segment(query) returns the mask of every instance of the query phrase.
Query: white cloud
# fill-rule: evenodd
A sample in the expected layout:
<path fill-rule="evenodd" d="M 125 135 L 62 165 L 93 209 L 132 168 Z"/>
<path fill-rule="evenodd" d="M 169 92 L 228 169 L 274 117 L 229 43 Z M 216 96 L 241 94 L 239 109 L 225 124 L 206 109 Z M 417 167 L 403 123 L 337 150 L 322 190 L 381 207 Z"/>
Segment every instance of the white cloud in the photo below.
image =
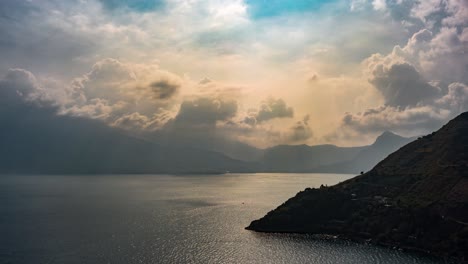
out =
<path fill-rule="evenodd" d="M 4 44 L 0 49 L 2 56 L 0 71 L 5 72 L 11 67 L 26 68 L 35 74 L 36 91 L 30 95 L 31 99 L 44 98 L 59 106 L 62 114 L 78 115 L 102 120 L 113 126 L 150 130 L 160 129 L 169 119 L 174 119 L 182 103 L 204 98 L 236 101 L 237 111 L 228 118 L 215 121 L 220 130 L 230 122 L 235 122 L 237 137 L 254 143 L 258 141 L 285 142 L 295 126 L 305 132 L 297 137 L 311 143 L 336 127 L 344 111 L 356 113 L 365 109 L 378 109 L 381 101 L 386 110 L 378 111 L 382 116 L 401 116 L 391 120 L 403 120 L 406 111 L 433 113 L 425 115 L 436 120 L 465 109 L 464 93 L 467 83 L 468 41 L 467 18 L 467 3 L 463 0 L 428 1 L 399 0 L 394 1 L 372 0 L 339 1 L 325 5 L 319 10 L 308 10 L 257 20 L 249 16 L 245 0 L 168 0 L 163 8 L 142 11 L 137 8 L 120 8 L 109 11 L 98 0 L 70 1 L 47 0 L 43 1 L 3 1 L 1 10 L 8 14 L 1 17 L 0 29 L 3 33 Z M 288 102 L 279 112 L 260 100 L 268 96 Z M 313 122 L 307 124 L 292 117 L 309 114 Z M 355 114 L 353 122 L 371 123 Z M 364 60 L 365 75 L 361 77 L 359 64 Z M 195 82 L 208 76 L 214 80 Z M 307 138 L 309 128 L 315 136 Z M 397 121 L 388 123 L 398 128 Z M 354 12 L 349 12 L 349 3 Z"/>
<path fill-rule="evenodd" d="M 372 3 L 373 6 L 375 10 L 385 10 L 386 8 L 386 1 L 384 0 L 374 0 Z"/>
<path fill-rule="evenodd" d="M 64 106 L 64 112 L 68 114 L 73 114 L 103 119 L 113 124 L 121 124 L 125 117 L 132 117 L 133 121 L 137 112 L 139 116 L 144 116 L 145 118 L 139 118 L 140 122 L 146 118 L 149 123 L 153 122 L 152 117 L 162 109 L 168 110 L 174 107 L 180 100 L 177 95 L 184 85 L 186 85 L 186 81 L 177 75 L 161 69 L 156 65 L 144 65 L 140 64 L 124 63 L 114 59 L 106 59 L 98 62 L 93 66 L 91 71 L 84 75 L 73 80 L 71 84 L 73 92 L 71 95 L 75 100 Z M 139 127 L 150 127 L 150 125 L 143 125 Z"/>
<path fill-rule="evenodd" d="M 378 134 L 384 131 L 388 130 L 407 135 L 414 136 L 419 134 L 426 133 L 432 130 L 437 129 L 449 119 L 453 116 L 450 110 L 444 109 L 438 109 L 437 107 L 425 106 L 410 107 L 406 108 L 387 106 L 383 106 L 378 108 L 369 109 L 364 112 L 355 114 L 349 113 L 345 114 L 342 120 L 343 128 L 351 130 L 343 131 L 345 133 L 358 133 Z"/>
<path fill-rule="evenodd" d="M 339 137 L 357 137 L 366 131 L 375 134 L 386 130 L 390 130 L 408 135 L 415 135 L 429 132 L 438 128 L 450 119 L 462 112 L 468 110 L 468 91 L 467 87 L 468 79 L 468 59 L 466 33 L 466 28 L 460 28 L 466 25 L 466 17 L 460 20 L 460 14 L 465 13 L 466 3 L 455 0 L 443 2 L 445 3 L 426 1 L 413 5 L 410 14 L 424 21 L 426 28 L 422 28 L 411 36 L 403 47 L 398 45 L 393 48 L 392 52 L 386 55 L 374 54 L 364 61 L 365 74 L 376 89 L 380 91 L 385 100 L 385 105 L 368 109 L 359 113 L 347 113 L 342 120 L 342 130 L 333 134 Z"/>

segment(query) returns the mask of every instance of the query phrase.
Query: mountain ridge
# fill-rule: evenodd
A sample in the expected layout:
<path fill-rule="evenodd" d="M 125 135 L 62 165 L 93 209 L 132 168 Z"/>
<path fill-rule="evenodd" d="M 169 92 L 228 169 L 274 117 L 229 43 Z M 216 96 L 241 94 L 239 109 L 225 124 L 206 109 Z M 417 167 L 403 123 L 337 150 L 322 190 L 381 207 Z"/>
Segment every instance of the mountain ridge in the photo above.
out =
<path fill-rule="evenodd" d="M 135 134 L 109 126 L 98 120 L 62 114 L 58 106 L 45 102 L 31 102 L 0 82 L 0 137 L 0 173 L 5 174 L 75 174 L 132 173 L 215 173 L 236 172 L 318 172 L 317 167 L 351 160 L 364 148 L 342 148 L 330 145 L 309 146 L 305 145 L 293 146 L 279 146 L 265 150 L 255 148 L 246 144 L 217 137 L 215 134 L 206 136 L 180 137 L 177 133 L 159 132 L 152 135 Z M 350 166 L 346 173 L 356 169 Z M 328 172 L 338 172 L 333 167 Z"/>
<path fill-rule="evenodd" d="M 387 131 L 377 137 L 373 144 L 364 146 L 350 147 L 342 147 L 330 144 L 317 145 L 311 146 L 303 144 L 299 145 L 280 145 L 265 149 L 263 156 L 259 161 L 263 170 L 269 172 L 305 172 L 328 173 L 356 173 L 369 170 L 389 154 L 406 144 L 416 139 L 416 137 L 406 138 Z"/>
<path fill-rule="evenodd" d="M 468 112 L 464 112 L 436 132 L 425 136 L 402 147 L 377 164 L 371 171 L 333 186 L 314 189 L 307 188 L 260 219 L 252 222 L 246 229 L 263 232 L 287 232 L 333 234 L 356 239 L 369 239 L 376 243 L 423 250 L 441 256 L 454 256 L 464 262 L 468 261 Z"/>
<path fill-rule="evenodd" d="M 142 139 L 129 136 L 98 121 L 66 116 L 50 118 L 47 114 L 39 118 L 37 114 L 34 119 L 10 120 L 3 120 L 4 126 L 9 128 L 0 130 L 0 143 L 2 147 L 0 151 L 0 172 L 4 174 L 62 174 L 75 174 L 132 173 L 212 173 L 216 172 L 223 173 L 227 170 L 252 171 L 250 164 L 227 157 L 223 154 L 210 151 L 187 147 L 167 147 Z M 49 126 L 41 126 L 40 122 L 46 122 Z"/>

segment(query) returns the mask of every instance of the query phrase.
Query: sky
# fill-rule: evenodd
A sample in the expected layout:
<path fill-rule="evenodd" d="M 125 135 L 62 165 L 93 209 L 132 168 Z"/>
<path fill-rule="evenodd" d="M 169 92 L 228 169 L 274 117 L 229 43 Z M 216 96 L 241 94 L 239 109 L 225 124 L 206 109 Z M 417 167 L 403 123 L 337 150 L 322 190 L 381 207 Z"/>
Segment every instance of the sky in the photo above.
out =
<path fill-rule="evenodd" d="M 342 146 L 354 146 L 372 143 L 376 135 L 388 130 L 404 136 L 416 136 L 432 132 L 460 113 L 468 110 L 468 0 L 334 0 L 330 1 L 308 0 L 285 1 L 275 0 L 50 0 L 1 0 L 0 5 L 0 97 L 17 96 L 22 98 L 0 106 L 0 110 L 19 120 L 32 112 L 15 110 L 31 104 L 58 117 L 64 115 L 97 120 L 130 134 L 160 137 L 165 134 L 175 134 L 187 139 L 210 135 L 249 144 L 261 148 L 281 144 L 334 144 Z"/>

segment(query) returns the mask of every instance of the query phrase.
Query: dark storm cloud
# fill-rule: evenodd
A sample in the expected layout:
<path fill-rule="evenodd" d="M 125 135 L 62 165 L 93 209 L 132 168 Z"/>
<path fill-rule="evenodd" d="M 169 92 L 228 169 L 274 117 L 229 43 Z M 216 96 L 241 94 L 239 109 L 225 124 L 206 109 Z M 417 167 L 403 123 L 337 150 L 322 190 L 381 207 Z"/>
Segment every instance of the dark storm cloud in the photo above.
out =
<path fill-rule="evenodd" d="M 37 107 L 45 109 L 49 112 L 56 109 L 53 102 L 49 97 L 46 92 L 38 83 L 34 75 L 26 70 L 20 69 L 10 69 L 4 77 L 0 81 L 0 94 L 1 102 L 0 106 L 3 111 L 1 111 L 4 115 L 6 111 L 13 114 L 8 118 L 16 119 L 15 113 L 19 114 L 24 112 L 22 108 L 26 108 Z M 31 112 L 33 116 L 36 111 L 35 111 Z"/>
<path fill-rule="evenodd" d="M 182 103 L 179 111 L 177 115 L 174 120 L 176 124 L 185 125 L 214 125 L 218 121 L 224 121 L 229 119 L 235 116 L 238 108 L 237 101 L 230 99 L 204 97 L 191 100 L 187 100 Z"/>
<path fill-rule="evenodd" d="M 0 81 L 0 126 L 3 128 L 0 132 L 0 137 L 4 137 L 9 135 L 4 130 L 14 124 L 26 117 L 28 118 L 40 120 L 40 116 L 52 114 L 57 110 L 45 102 L 42 107 L 32 98 L 37 97 L 37 87 L 34 81 L 35 81 L 32 75 L 26 71 L 15 69 L 9 71 Z"/>
<path fill-rule="evenodd" d="M 278 118 L 292 118 L 294 115 L 294 111 L 292 107 L 288 107 L 283 99 L 278 99 L 270 98 L 262 103 L 260 109 L 255 117 L 257 122 L 259 123 L 273 119 Z"/>
<path fill-rule="evenodd" d="M 162 129 L 153 132 L 151 137 L 162 144 L 193 146 L 200 148 L 212 148 L 213 140 L 220 139 L 224 139 L 226 134 L 220 131 L 217 126 L 220 123 L 229 123 L 232 118 L 236 115 L 238 108 L 237 101 L 229 98 L 221 98 L 213 96 L 206 96 L 185 100 L 181 103 L 180 108 L 176 116 L 166 122 Z"/>
<path fill-rule="evenodd" d="M 151 154 L 156 153 L 148 143 L 125 136 L 120 132 L 108 127 L 99 121 L 56 114 L 60 108 L 55 106 L 48 100 L 43 88 L 37 82 L 36 78 L 30 72 L 20 69 L 11 69 L 0 81 L 0 173 L 22 174 L 27 173 L 41 174 L 58 173 L 105 173 L 133 170 L 138 171 L 144 165 L 134 153 L 144 153 Z"/>
<path fill-rule="evenodd" d="M 386 104 L 392 106 L 402 106 L 400 107 L 414 106 L 425 101 L 435 98 L 439 92 L 437 88 L 429 84 L 424 80 L 416 69 L 412 65 L 405 63 L 400 64 L 394 64 L 388 69 L 381 69 L 374 71 L 374 76 L 370 81 L 381 93 L 384 97 Z"/>
<path fill-rule="evenodd" d="M 150 84 L 151 89 L 154 95 L 152 96 L 156 99 L 166 99 L 170 98 L 174 95 L 175 95 L 179 88 L 180 88 L 180 84 L 171 82 L 168 80 L 160 80 Z"/>

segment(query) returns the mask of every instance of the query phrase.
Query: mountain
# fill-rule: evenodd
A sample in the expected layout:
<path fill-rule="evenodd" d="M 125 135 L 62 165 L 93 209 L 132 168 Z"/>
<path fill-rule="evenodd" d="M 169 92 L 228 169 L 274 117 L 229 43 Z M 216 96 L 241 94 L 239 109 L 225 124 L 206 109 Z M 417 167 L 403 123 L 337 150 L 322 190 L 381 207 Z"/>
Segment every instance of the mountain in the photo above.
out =
<path fill-rule="evenodd" d="M 341 235 L 353 239 L 368 239 L 377 243 L 422 250 L 441 255 L 455 257 L 464 262 L 468 262 L 468 112 L 464 112 L 436 132 L 418 139 L 401 148 L 376 165 L 371 171 L 331 187 L 322 186 L 318 189 L 307 188 L 259 220 L 253 221 L 247 229 L 264 232 L 286 232 L 315 233 Z"/>
<path fill-rule="evenodd" d="M 6 115 L 0 115 L 1 126 L 0 133 L 0 173 L 80 173 L 84 174 L 107 173 L 218 173 L 228 171 L 234 171 L 243 172 L 252 170 L 252 164 L 230 158 L 220 153 L 189 147 L 163 146 L 144 140 L 128 136 L 116 129 L 108 126 L 98 121 L 75 117 L 65 116 L 56 116 L 52 111 L 38 111 L 32 106 L 27 114 L 23 115 L 19 118 L 10 118 Z"/>
<path fill-rule="evenodd" d="M 175 133 L 168 135 L 154 134 L 142 135 L 143 138 L 161 145 L 168 146 L 188 147 L 221 153 L 233 159 L 251 163 L 256 172 L 288 172 L 292 173 L 299 172 L 344 173 L 357 173 L 361 171 L 367 171 L 392 152 L 416 138 L 406 138 L 389 132 L 385 132 L 376 139 L 372 145 L 356 147 L 339 147 L 331 144 L 310 146 L 304 144 L 300 145 L 280 145 L 264 149 L 260 149 L 238 141 L 232 140 L 220 136 L 205 134 L 195 134 L 189 137 L 185 134 L 182 138 Z"/>
<path fill-rule="evenodd" d="M 333 145 L 319 145 L 315 146 L 301 145 L 281 145 L 266 149 L 262 157 L 259 161 L 263 171 L 274 172 L 314 172 L 337 173 L 358 173 L 361 171 L 368 171 L 381 160 L 402 146 L 414 140 L 416 138 L 405 138 L 387 131 L 380 135 L 372 145 L 359 147 L 340 147 Z"/>
<path fill-rule="evenodd" d="M 171 131 L 170 133 L 158 132 L 153 132 L 140 135 L 143 138 L 161 145 L 184 147 L 189 147 L 198 149 L 202 149 L 223 154 L 233 159 L 248 162 L 256 162 L 260 160 L 264 154 L 264 150 L 249 145 L 245 143 L 230 139 L 228 139 L 220 135 L 211 135 L 207 133 L 195 133 L 191 135 L 181 135 L 176 132 Z"/>
<path fill-rule="evenodd" d="M 240 142 L 214 137 L 188 139 L 163 137 L 162 141 L 153 140 L 158 137 L 131 136 L 117 129 L 106 125 L 99 121 L 65 115 L 57 115 L 58 108 L 35 105 L 19 99 L 16 94 L 5 94 L 0 100 L 2 111 L 0 115 L 0 146 L 0 173 L 163 173 L 194 173 L 239 172 L 352 172 L 357 168 L 365 168 L 355 160 L 369 162 L 367 156 L 376 157 L 388 154 L 388 146 L 390 141 L 397 146 L 405 139 L 396 135 L 381 137 L 371 146 L 346 148 L 329 145 L 310 146 L 304 145 L 291 146 L 282 145 L 266 149 L 259 149 Z M 353 166 L 345 166 L 353 161 Z"/>
<path fill-rule="evenodd" d="M 401 147 L 417 139 L 417 137 L 405 138 L 388 131 L 384 131 L 375 141 L 372 145 L 363 147 L 359 153 L 351 159 L 343 162 L 337 162 L 327 166 L 323 166 L 315 169 L 318 172 L 351 173 L 356 173 L 369 171 L 373 167 L 380 161 L 387 157 L 387 156 Z"/>
<path fill-rule="evenodd" d="M 316 172 L 318 168 L 340 162 L 350 160 L 357 156 L 362 151 L 367 147 L 338 147 L 334 145 L 319 145 L 315 146 L 301 145 L 279 145 L 265 150 L 263 156 L 260 160 L 262 170 L 269 172 Z"/>
<path fill-rule="evenodd" d="M 109 127 L 100 121 L 60 114 L 62 110 L 53 102 L 49 101 L 47 96 L 37 92 L 42 88 L 33 86 L 28 80 L 18 85 L 6 80 L 0 82 L 0 173 L 175 173 L 190 173 L 243 172 L 321 172 L 317 169 L 328 165 L 327 172 L 351 172 L 354 167 L 339 166 L 365 155 L 368 150 L 374 158 L 381 154 L 384 144 L 379 144 L 373 152 L 364 147 L 342 148 L 331 145 L 311 146 L 302 145 L 296 146 L 279 146 L 267 149 L 259 149 L 243 143 L 221 137 L 214 130 L 209 133 L 205 131 L 195 131 L 180 133 L 180 128 L 169 131 L 157 131 L 150 135 L 138 134 L 131 135 L 114 127 Z M 105 109 L 80 109 L 106 116 Z M 13 80 L 22 76 L 12 76 Z M 363 164 L 355 167 L 364 168 Z"/>
<path fill-rule="evenodd" d="M 213 151 L 225 154 L 225 155 L 234 159 L 250 162 L 258 162 L 264 155 L 265 151 L 264 149 L 260 149 L 238 141 L 230 140 L 222 138 L 218 138 L 214 143 L 206 149 Z"/>

